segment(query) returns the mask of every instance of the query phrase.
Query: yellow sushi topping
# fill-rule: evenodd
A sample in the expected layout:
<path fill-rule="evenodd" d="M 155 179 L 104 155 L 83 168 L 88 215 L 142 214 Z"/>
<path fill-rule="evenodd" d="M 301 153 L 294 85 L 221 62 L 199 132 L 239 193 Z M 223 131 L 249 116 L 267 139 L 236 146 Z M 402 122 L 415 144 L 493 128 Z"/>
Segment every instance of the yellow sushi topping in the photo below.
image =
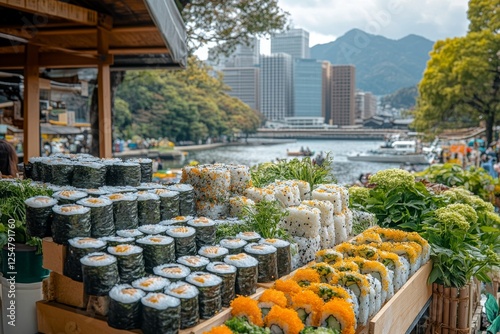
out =
<path fill-rule="evenodd" d="M 285 333 L 290 334 L 299 334 L 301 330 L 305 327 L 295 310 L 288 309 L 275 305 L 271 309 L 267 316 L 265 317 L 264 321 L 267 327 L 272 327 L 270 326 L 276 325 L 282 329 Z"/>
<path fill-rule="evenodd" d="M 149 278 L 141 282 L 140 285 L 144 287 L 148 287 L 155 283 L 158 279 L 153 277 L 152 277 L 150 278 Z"/>
<path fill-rule="evenodd" d="M 208 223 L 210 222 L 208 218 L 204 217 L 200 217 L 196 219 L 195 218 L 194 222 L 199 223 Z"/>
<path fill-rule="evenodd" d="M 108 198 L 112 200 L 115 200 L 123 198 L 123 195 L 121 194 L 111 194 L 113 195 L 109 195 Z"/>
<path fill-rule="evenodd" d="M 90 257 L 91 260 L 96 261 L 102 261 L 107 259 L 107 255 L 105 254 L 101 255 L 95 255 Z"/>
<path fill-rule="evenodd" d="M 173 292 L 177 294 L 182 294 L 186 292 L 187 290 L 188 292 L 189 286 L 187 285 L 182 285 L 178 287 L 171 290 Z"/>
<path fill-rule="evenodd" d="M 219 265 L 215 265 L 214 268 L 217 270 L 226 270 L 230 269 L 230 266 L 225 264 L 217 264 Z"/>
<path fill-rule="evenodd" d="M 301 309 L 305 309 L 307 312 L 312 313 L 312 321 L 311 326 L 319 326 L 319 319 L 320 311 L 325 302 L 316 294 L 312 291 L 308 290 L 304 290 L 292 296 L 292 307 L 296 310 Z"/>
<path fill-rule="evenodd" d="M 320 283 L 321 279 L 319 274 L 316 270 L 309 268 L 306 268 L 302 269 L 298 269 L 293 276 L 293 280 L 294 280 L 301 286 L 307 286 L 311 284 L 312 283 Z"/>
<path fill-rule="evenodd" d="M 186 219 L 185 216 L 177 216 L 172 219 L 174 220 L 181 221 Z"/>
<path fill-rule="evenodd" d="M 200 283 L 205 283 L 205 281 L 210 279 L 212 277 L 208 274 L 205 274 L 197 276 L 196 277 L 192 279 Z"/>
<path fill-rule="evenodd" d="M 156 294 L 152 296 L 147 299 L 149 302 L 154 303 L 159 303 L 161 299 L 164 299 L 165 297 L 165 296 L 160 294 Z"/>
<path fill-rule="evenodd" d="M 120 291 L 124 294 L 133 295 L 137 293 L 137 289 L 131 288 L 125 288 Z"/>
<path fill-rule="evenodd" d="M 164 239 L 162 238 L 156 237 L 152 237 L 148 239 L 152 242 L 158 243 L 162 241 Z"/>
<path fill-rule="evenodd" d="M 75 191 L 67 190 L 63 191 L 61 191 L 60 194 L 60 196 L 67 197 L 72 197 L 70 196 L 74 195 Z"/>
<path fill-rule="evenodd" d="M 75 211 L 81 209 L 81 206 L 77 205 L 73 205 L 69 206 L 65 206 L 61 207 L 61 211 L 64 212 L 70 212 Z"/>
<path fill-rule="evenodd" d="M 174 228 L 173 227 L 172 232 L 177 233 L 185 233 L 189 232 L 189 229 L 186 227 L 176 227 L 178 228 Z"/>
<path fill-rule="evenodd" d="M 353 308 L 348 302 L 342 299 L 338 298 L 334 298 L 323 306 L 321 310 L 321 319 L 326 320 L 329 316 L 333 316 L 338 321 L 341 326 L 342 334 L 354 334 L 355 330 L 356 320 Z M 321 325 L 327 325 L 325 324 L 318 324 Z"/>
<path fill-rule="evenodd" d="M 258 301 L 264 303 L 270 302 L 270 303 L 281 306 L 282 307 L 286 307 L 287 305 L 287 299 L 284 293 L 281 291 L 273 289 L 266 289 L 261 296 L 260 296 Z"/>
<path fill-rule="evenodd" d="M 117 253 L 121 253 L 126 252 L 131 250 L 132 246 L 130 245 L 119 245 L 115 247 L 115 250 Z"/>
<path fill-rule="evenodd" d="M 101 199 L 97 198 L 91 198 L 87 199 L 87 202 L 94 204 L 99 204 L 103 202 Z"/>
<path fill-rule="evenodd" d="M 200 261 L 200 259 L 195 257 L 187 257 L 186 256 L 185 261 L 191 264 L 198 264 Z"/>
<path fill-rule="evenodd" d="M 260 327 L 264 326 L 263 325 L 262 316 L 262 312 L 258 305 L 257 300 L 247 297 L 239 296 L 233 300 L 230 304 L 231 308 L 231 315 L 235 317 L 246 317 L 248 321 Z"/>
<path fill-rule="evenodd" d="M 166 273 L 175 274 L 180 274 L 182 273 L 182 269 L 178 267 L 166 267 L 168 268 L 163 268 L 162 271 Z"/>
<path fill-rule="evenodd" d="M 223 324 L 223 325 L 213 327 L 208 331 L 202 333 L 204 334 L 233 334 L 232 330 L 230 328 Z"/>
<path fill-rule="evenodd" d="M 231 260 L 235 260 L 236 261 L 245 259 L 247 255 L 245 253 L 241 253 L 239 254 L 232 255 L 228 258 Z"/>
<path fill-rule="evenodd" d="M 204 248 L 204 253 L 211 254 L 218 254 L 219 250 L 219 247 L 213 246 L 208 247 Z"/>
<path fill-rule="evenodd" d="M 78 244 L 84 244 L 96 241 L 94 238 L 90 238 L 86 237 L 88 238 L 82 238 L 77 241 Z"/>

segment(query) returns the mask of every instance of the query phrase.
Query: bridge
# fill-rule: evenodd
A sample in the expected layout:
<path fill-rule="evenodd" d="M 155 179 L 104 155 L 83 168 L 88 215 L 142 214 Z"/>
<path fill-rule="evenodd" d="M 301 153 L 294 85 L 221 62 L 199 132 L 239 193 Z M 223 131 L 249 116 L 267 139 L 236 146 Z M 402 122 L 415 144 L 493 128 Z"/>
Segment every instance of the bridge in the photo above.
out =
<path fill-rule="evenodd" d="M 373 139 L 376 140 L 382 140 L 394 134 L 405 134 L 409 131 L 398 129 L 379 129 L 357 128 L 346 128 L 324 129 L 298 129 L 282 128 L 278 129 L 262 128 L 257 130 L 257 133 L 252 137 L 263 138 L 278 138 L 283 139 L 287 138 L 302 139 L 338 139 L 361 140 Z"/>

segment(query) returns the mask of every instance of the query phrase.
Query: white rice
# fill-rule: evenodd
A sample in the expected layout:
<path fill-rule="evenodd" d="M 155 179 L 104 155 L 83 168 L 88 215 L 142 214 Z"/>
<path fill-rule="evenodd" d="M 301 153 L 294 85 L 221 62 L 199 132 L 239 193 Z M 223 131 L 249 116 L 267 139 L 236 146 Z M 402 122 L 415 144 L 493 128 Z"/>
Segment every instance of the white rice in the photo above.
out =
<path fill-rule="evenodd" d="M 88 213 L 90 210 L 90 208 L 79 205 L 73 204 L 67 204 L 63 205 L 56 205 L 52 207 L 53 212 L 57 214 L 64 215 L 80 215 Z"/>
<path fill-rule="evenodd" d="M 114 286 L 109 293 L 110 298 L 117 301 L 121 303 L 128 304 L 138 302 L 141 298 L 145 296 L 145 292 L 139 289 L 134 288 L 128 284 L 120 284 Z"/>
<path fill-rule="evenodd" d="M 188 283 L 182 281 L 178 281 L 178 282 L 171 283 L 170 285 L 165 288 L 165 293 L 172 296 L 182 299 L 191 299 L 196 297 L 199 293 L 198 289 L 194 286 Z"/>
<path fill-rule="evenodd" d="M 121 244 L 123 245 L 112 246 L 107 248 L 108 253 L 109 253 L 116 256 L 126 256 L 134 254 L 142 253 L 144 251 L 141 247 L 133 245 L 127 244 Z"/>
<path fill-rule="evenodd" d="M 83 166 L 88 167 L 94 169 L 98 169 L 105 168 L 105 165 L 101 163 L 94 161 L 80 161 L 74 165 L 79 166 Z"/>
<path fill-rule="evenodd" d="M 196 227 L 211 226 L 215 225 L 215 223 L 212 219 L 204 217 L 197 217 L 187 222 L 188 225 Z"/>
<path fill-rule="evenodd" d="M 227 255 L 229 253 L 228 249 L 223 247 L 217 246 L 210 246 L 206 245 L 208 246 L 203 246 L 199 249 L 198 254 L 205 257 L 210 258 L 218 257 Z"/>
<path fill-rule="evenodd" d="M 142 305 L 159 310 L 165 310 L 169 308 L 174 308 L 180 306 L 180 301 L 178 298 L 168 295 L 161 293 L 153 293 L 149 292 L 145 297 L 141 298 Z"/>
<path fill-rule="evenodd" d="M 262 237 L 256 232 L 252 231 L 248 231 L 246 232 L 241 232 L 236 235 L 236 238 L 242 239 L 246 241 L 256 241 L 261 239 Z"/>
<path fill-rule="evenodd" d="M 167 188 L 163 185 L 158 183 L 150 182 L 148 183 L 140 183 L 140 186 L 136 188 L 141 189 L 147 190 L 151 189 L 155 189 L 162 188 L 162 189 Z"/>
<path fill-rule="evenodd" d="M 153 270 L 154 274 L 164 277 L 174 279 L 181 279 L 188 276 L 190 274 L 191 270 L 187 267 L 181 264 L 171 263 L 170 264 L 166 264 L 154 267 Z"/>
<path fill-rule="evenodd" d="M 255 202 L 259 202 L 263 200 L 269 201 L 273 201 L 277 198 L 275 198 L 275 194 L 273 189 L 265 188 L 250 187 L 244 190 L 243 194 L 244 196 L 254 201 Z"/>
<path fill-rule="evenodd" d="M 207 265 L 206 270 L 215 274 L 229 274 L 234 273 L 238 270 L 235 266 L 221 262 L 212 262 Z"/>
<path fill-rule="evenodd" d="M 252 200 L 244 196 L 237 196 L 235 197 L 231 197 L 229 200 L 229 216 L 236 217 L 240 216 L 243 212 L 244 207 L 251 207 L 255 206 L 255 202 Z"/>
<path fill-rule="evenodd" d="M 350 236 L 352 232 L 353 222 L 353 215 L 352 211 L 349 208 L 345 207 L 347 208 L 343 209 L 342 214 L 344 214 L 345 218 L 345 222 L 348 236 L 349 234 Z"/>
<path fill-rule="evenodd" d="M 53 194 L 53 197 L 57 199 L 64 199 L 71 200 L 75 201 L 83 198 L 88 196 L 89 195 L 85 192 L 76 190 L 62 190 Z"/>
<path fill-rule="evenodd" d="M 247 253 L 261 255 L 276 253 L 277 251 L 276 247 L 269 245 L 265 244 L 251 243 L 249 244 L 248 244 L 244 247 L 244 251 Z"/>
<path fill-rule="evenodd" d="M 135 280 L 132 282 L 132 286 L 139 289 L 150 292 L 161 290 L 163 290 L 166 286 L 170 284 L 169 280 L 163 277 L 155 276 L 148 276 L 150 277 L 145 277 Z"/>
<path fill-rule="evenodd" d="M 210 262 L 208 258 L 202 256 L 194 255 L 185 255 L 187 256 L 182 256 L 177 259 L 177 262 L 183 265 L 190 267 L 201 267 L 205 266 Z"/>
<path fill-rule="evenodd" d="M 99 238 L 101 240 L 108 242 L 112 242 L 129 243 L 134 242 L 135 239 L 131 237 L 112 236 L 108 236 Z"/>
<path fill-rule="evenodd" d="M 269 238 L 267 239 L 261 239 L 259 242 L 260 244 L 264 244 L 273 246 L 277 248 L 282 248 L 287 247 L 291 244 L 288 241 L 280 239 L 273 238 Z"/>
<path fill-rule="evenodd" d="M 132 201 L 137 200 L 137 195 L 132 193 L 112 193 L 114 194 L 110 194 L 103 196 L 106 198 L 107 198 L 113 202 L 118 201 Z"/>
<path fill-rule="evenodd" d="M 349 205 L 349 192 L 347 188 L 343 186 L 336 184 L 320 184 L 322 185 L 318 185 L 317 189 L 324 189 L 330 192 L 336 192 L 340 193 L 341 205 L 341 210 L 342 210 L 346 209 Z"/>
<path fill-rule="evenodd" d="M 34 196 L 36 197 L 32 197 L 25 200 L 25 204 L 30 207 L 35 208 L 41 208 L 53 206 L 57 204 L 57 200 L 53 198 L 46 196 Z"/>
<path fill-rule="evenodd" d="M 169 227 L 157 224 L 149 224 L 147 225 L 142 225 L 138 227 L 138 230 L 143 233 L 152 235 L 164 233 L 167 229 Z"/>
<path fill-rule="evenodd" d="M 161 197 L 165 197 L 167 198 L 179 196 L 179 192 L 166 189 L 157 188 L 157 189 L 148 190 L 151 192 Z"/>
<path fill-rule="evenodd" d="M 328 230 L 328 227 L 321 227 L 320 230 L 320 237 L 321 239 L 320 244 L 320 248 L 322 249 L 326 249 L 330 247 L 331 245 L 331 237 Z"/>
<path fill-rule="evenodd" d="M 319 209 L 310 207 L 305 205 L 300 205 L 300 206 L 288 208 L 289 215 L 284 218 L 280 223 L 280 226 L 293 236 L 308 238 L 313 238 L 319 236 L 319 232 L 321 225 L 320 221 L 321 217 L 321 212 Z"/>
<path fill-rule="evenodd" d="M 224 238 L 226 239 L 221 239 L 219 243 L 222 247 L 230 249 L 239 248 L 240 248 L 246 245 L 247 243 L 248 242 L 240 238 Z"/>
<path fill-rule="evenodd" d="M 147 236 L 136 240 L 136 243 L 139 243 L 149 245 L 168 245 L 174 242 L 173 238 L 167 236 L 159 235 L 149 235 Z"/>
<path fill-rule="evenodd" d="M 103 158 L 99 161 L 103 164 L 106 165 L 112 165 L 116 163 L 122 162 L 122 159 L 118 158 Z"/>
<path fill-rule="evenodd" d="M 72 247 L 77 248 L 100 248 L 105 246 L 106 242 L 103 241 L 98 239 L 86 237 L 77 237 L 75 238 L 69 239 L 68 242 Z"/>
<path fill-rule="evenodd" d="M 328 247 L 327 248 L 335 246 L 337 243 L 336 238 L 336 234 L 335 225 L 333 224 L 327 227 L 328 234 L 330 238 L 330 243 Z"/>
<path fill-rule="evenodd" d="M 89 198 L 85 198 L 75 202 L 79 205 L 96 208 L 105 206 L 112 205 L 112 202 L 108 199 L 104 197 L 102 197 L 96 198 L 93 197 Z"/>
<path fill-rule="evenodd" d="M 321 239 L 319 235 L 314 238 L 309 238 L 299 237 L 293 236 L 293 238 L 298 247 L 298 251 L 299 257 L 298 266 L 303 266 L 314 260 L 316 252 L 320 250 L 320 243 Z"/>
<path fill-rule="evenodd" d="M 138 164 L 145 163 L 143 164 L 152 163 L 152 159 L 148 158 L 131 158 L 133 159 L 128 159 L 127 162 L 136 163 L 140 163 Z"/>
<path fill-rule="evenodd" d="M 342 204 L 341 191 L 338 189 L 334 188 L 334 189 L 322 187 L 320 187 L 314 190 L 313 190 L 311 195 L 312 199 L 323 200 L 328 201 L 332 203 L 334 207 L 334 214 L 340 214 L 342 210 Z"/>
<path fill-rule="evenodd" d="M 167 188 L 167 189 L 175 191 L 182 192 L 193 191 L 194 189 L 192 185 L 188 184 L 176 183 L 178 184 L 169 185 Z"/>
<path fill-rule="evenodd" d="M 106 253 L 100 252 L 95 252 L 87 255 L 81 258 L 80 261 L 82 265 L 91 266 L 106 266 L 114 263 L 118 260 L 113 256 Z"/>
<path fill-rule="evenodd" d="M 325 227 L 326 226 L 327 227 L 334 224 L 333 218 L 334 212 L 334 207 L 332 203 L 328 201 L 316 200 L 305 200 L 300 204 L 319 209 L 321 213 L 321 219 L 320 217 L 321 225 L 321 226 Z"/>
<path fill-rule="evenodd" d="M 345 215 L 341 214 L 335 214 L 334 217 L 335 236 L 335 240 L 336 244 L 339 244 L 346 241 L 348 238 L 347 228 L 345 220 Z"/>
<path fill-rule="evenodd" d="M 165 233 L 172 237 L 177 238 L 184 237 L 188 237 L 193 235 L 197 232 L 194 228 L 186 226 L 167 226 L 167 231 L 166 229 Z"/>
<path fill-rule="evenodd" d="M 280 183 L 276 184 L 271 184 L 266 187 L 274 191 L 275 197 L 282 205 L 286 207 L 295 206 L 299 205 L 301 201 L 300 192 L 298 185 L 292 185 L 285 183 Z"/>
<path fill-rule="evenodd" d="M 115 190 L 112 192 L 119 193 L 135 193 L 137 192 L 137 188 L 130 186 L 117 186 L 113 187 L 109 187 Z"/>
<path fill-rule="evenodd" d="M 122 230 L 116 231 L 116 234 L 121 237 L 128 238 L 133 238 L 142 237 L 144 234 L 138 229 L 129 229 L 125 230 Z"/>
<path fill-rule="evenodd" d="M 213 274 L 204 272 L 194 272 L 192 273 L 186 277 L 186 281 L 189 283 L 199 287 L 210 287 L 214 286 L 219 285 L 222 283 L 222 279 L 219 277 Z"/>
<path fill-rule="evenodd" d="M 241 254 L 228 255 L 224 257 L 224 262 L 228 264 L 232 265 L 238 268 L 247 267 L 253 267 L 258 265 L 258 260 L 253 257 L 249 255 L 244 253 L 239 253 Z"/>
<path fill-rule="evenodd" d="M 96 189 L 94 188 L 90 189 L 80 189 L 80 191 L 83 191 L 90 195 L 95 195 L 102 196 L 108 194 L 108 192 L 106 192 L 105 188 L 98 188 Z"/>
<path fill-rule="evenodd" d="M 229 202 L 225 200 L 218 202 L 214 202 L 210 200 L 206 201 L 202 200 L 197 200 L 195 203 L 195 207 L 197 214 L 214 220 L 223 218 L 227 216 L 229 211 Z"/>
<path fill-rule="evenodd" d="M 159 196 L 154 193 L 146 191 L 140 191 L 136 193 L 137 195 L 137 199 L 138 201 L 155 200 L 159 200 L 160 198 Z"/>

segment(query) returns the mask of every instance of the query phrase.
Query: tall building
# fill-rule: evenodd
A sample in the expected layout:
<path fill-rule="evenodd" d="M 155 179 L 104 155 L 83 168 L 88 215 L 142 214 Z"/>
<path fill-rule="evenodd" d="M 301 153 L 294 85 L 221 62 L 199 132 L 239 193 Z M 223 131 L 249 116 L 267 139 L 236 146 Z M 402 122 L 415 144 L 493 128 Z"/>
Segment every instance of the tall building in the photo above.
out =
<path fill-rule="evenodd" d="M 292 101 L 292 58 L 289 54 L 281 53 L 266 56 L 262 55 L 260 59 L 260 92 L 261 104 L 260 111 L 265 116 L 268 121 L 282 121 L 287 117 L 293 116 Z"/>
<path fill-rule="evenodd" d="M 367 92 L 358 91 L 356 94 L 356 107 L 355 118 L 361 120 L 368 119 L 375 116 L 377 108 L 377 99 L 371 92 Z"/>
<path fill-rule="evenodd" d="M 323 101 L 322 116 L 324 119 L 324 123 L 330 124 L 329 120 L 331 116 L 331 77 L 330 79 L 331 73 L 331 64 L 327 61 L 322 61 L 322 99 Z"/>
<path fill-rule="evenodd" d="M 259 67 L 235 67 L 233 68 L 226 68 L 222 70 L 224 83 L 232 89 L 226 93 L 231 96 L 239 98 L 243 102 L 255 110 L 260 110 L 259 73 Z"/>
<path fill-rule="evenodd" d="M 323 115 L 324 103 L 322 87 L 323 81 L 322 75 L 323 73 L 322 62 L 312 59 L 294 59 L 293 76 L 293 101 L 292 105 L 294 117 L 324 117 Z"/>
<path fill-rule="evenodd" d="M 294 58 L 310 58 L 309 37 L 309 32 L 302 29 L 292 29 L 283 33 L 273 35 L 271 38 L 271 54 L 278 53 L 285 53 L 290 55 Z"/>
<path fill-rule="evenodd" d="M 329 124 L 336 125 L 355 125 L 355 112 L 356 108 L 355 91 L 355 67 L 352 65 L 333 65 L 331 68 L 331 111 L 329 119 Z"/>

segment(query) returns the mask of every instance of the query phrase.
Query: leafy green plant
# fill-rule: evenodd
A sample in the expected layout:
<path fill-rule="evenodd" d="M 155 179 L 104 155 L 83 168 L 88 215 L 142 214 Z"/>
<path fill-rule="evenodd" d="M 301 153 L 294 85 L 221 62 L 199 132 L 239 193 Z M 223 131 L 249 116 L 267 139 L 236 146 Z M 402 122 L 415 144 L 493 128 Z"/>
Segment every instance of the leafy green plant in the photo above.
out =
<path fill-rule="evenodd" d="M 269 328 L 263 328 L 258 326 L 251 323 L 244 317 L 233 317 L 225 322 L 225 325 L 231 329 L 234 333 L 249 334 L 270 334 L 271 332 Z"/>
<path fill-rule="evenodd" d="M 243 211 L 242 218 L 247 224 L 250 229 L 257 232 L 264 238 L 273 238 L 290 239 L 290 238 L 286 231 L 278 226 L 282 219 L 288 215 L 288 211 L 284 210 L 278 201 L 270 201 L 262 200 L 251 206 L 244 206 Z"/>

